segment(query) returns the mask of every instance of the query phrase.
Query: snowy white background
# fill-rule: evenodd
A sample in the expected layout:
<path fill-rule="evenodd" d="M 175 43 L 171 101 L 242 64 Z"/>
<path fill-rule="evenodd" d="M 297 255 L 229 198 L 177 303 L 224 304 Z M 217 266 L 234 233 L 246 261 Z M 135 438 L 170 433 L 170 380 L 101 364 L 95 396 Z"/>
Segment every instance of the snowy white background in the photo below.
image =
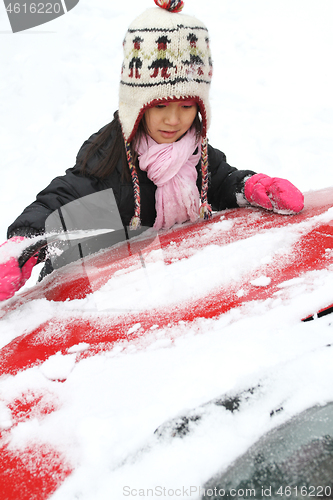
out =
<path fill-rule="evenodd" d="M 73 368 L 72 358 L 54 359 L 55 367 L 68 376 L 66 384 L 53 383 L 49 365 L 6 380 L 2 387 L 2 396 L 9 399 L 29 387 L 48 390 L 57 395 L 63 406 L 62 410 L 40 422 L 33 421 L 15 431 L 16 446 L 21 446 L 33 436 L 56 443 L 78 468 L 54 496 L 54 500 L 123 498 L 123 487 L 128 485 L 133 488 L 199 486 L 246 449 L 267 430 L 307 407 L 333 399 L 332 379 L 333 367 L 330 349 L 323 348 L 333 337 L 330 317 L 306 324 L 298 322 L 307 304 L 325 302 L 333 287 L 330 272 L 318 274 L 315 290 L 310 294 L 303 283 L 294 289 L 294 300 L 289 307 L 258 304 L 241 312 L 235 310 L 219 320 L 202 321 L 182 333 L 173 345 L 161 331 L 147 351 L 113 352 L 107 356 L 89 359 Z M 333 101 L 332 94 L 333 2 L 329 0 L 281 0 L 277 2 L 238 0 L 208 1 L 186 0 L 184 12 L 195 15 L 205 22 L 210 32 L 214 71 L 211 100 L 213 118 L 209 136 L 211 144 L 225 151 L 230 165 L 287 178 L 304 191 L 333 185 Z M 106 0 L 81 0 L 73 10 L 56 20 L 23 33 L 12 34 L 4 8 L 0 5 L 1 79 L 0 83 L 1 205 L 1 239 L 5 240 L 7 227 L 51 179 L 73 165 L 77 151 L 86 138 L 110 120 L 117 107 L 118 82 L 122 59 L 122 41 L 128 25 L 144 8 L 152 7 L 152 0 L 113 2 Z M 226 392 L 236 393 L 261 382 L 263 387 L 260 395 L 236 416 L 226 412 L 222 418 L 209 413 L 203 424 L 186 440 L 154 441 L 153 432 L 163 422 Z M 0 345 L 61 311 L 52 304 L 38 301 L 1 324 Z M 270 411 L 284 404 L 285 412 L 270 420 Z M 4 408 L 0 408 L 0 419 L 11 421 Z"/>

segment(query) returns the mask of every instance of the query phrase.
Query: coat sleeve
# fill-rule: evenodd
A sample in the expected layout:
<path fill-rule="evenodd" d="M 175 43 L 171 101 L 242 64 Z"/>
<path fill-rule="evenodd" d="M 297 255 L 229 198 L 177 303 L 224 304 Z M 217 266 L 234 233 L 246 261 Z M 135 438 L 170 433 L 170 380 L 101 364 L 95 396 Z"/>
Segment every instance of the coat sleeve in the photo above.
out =
<path fill-rule="evenodd" d="M 78 168 L 78 162 L 83 156 L 92 142 L 103 129 L 101 131 L 93 135 L 83 144 L 78 153 L 77 158 L 76 165 L 66 171 L 65 175 L 57 177 L 43 190 L 38 194 L 35 201 L 25 208 L 21 215 L 9 226 L 7 233 L 8 238 L 18 235 L 30 237 L 45 232 L 45 223 L 48 216 L 60 207 L 74 200 L 103 189 L 101 183 L 98 179 L 91 176 L 82 176 Z M 93 157 L 93 161 L 98 161 L 97 157 Z"/>
<path fill-rule="evenodd" d="M 230 208 L 236 208 L 246 203 L 243 194 L 245 179 L 255 174 L 255 172 L 250 170 L 239 170 L 231 166 L 227 163 L 225 154 L 209 145 L 208 148 L 209 174 L 208 203 L 210 203 L 213 209 L 218 211 Z"/>

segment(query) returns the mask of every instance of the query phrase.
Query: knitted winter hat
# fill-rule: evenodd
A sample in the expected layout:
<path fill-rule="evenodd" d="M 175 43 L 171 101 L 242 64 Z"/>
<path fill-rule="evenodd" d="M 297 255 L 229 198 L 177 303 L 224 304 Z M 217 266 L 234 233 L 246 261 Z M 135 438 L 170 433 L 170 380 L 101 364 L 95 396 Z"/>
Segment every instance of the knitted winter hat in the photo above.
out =
<path fill-rule="evenodd" d="M 135 215 L 131 222 L 133 229 L 140 226 L 140 192 L 137 174 L 132 158 L 130 144 L 136 133 L 139 123 L 147 109 L 160 103 L 192 99 L 198 104 L 202 120 L 202 180 L 200 217 L 209 218 L 212 210 L 207 202 L 208 178 L 208 161 L 206 133 L 210 122 L 209 90 L 212 74 L 212 62 L 210 52 L 208 31 L 204 24 L 196 18 L 180 14 L 183 7 L 183 0 L 154 0 L 157 6 L 146 11 L 133 21 L 129 27 L 124 40 L 124 58 L 119 96 L 119 117 L 124 137 L 128 163 L 132 175 L 135 203 Z"/>

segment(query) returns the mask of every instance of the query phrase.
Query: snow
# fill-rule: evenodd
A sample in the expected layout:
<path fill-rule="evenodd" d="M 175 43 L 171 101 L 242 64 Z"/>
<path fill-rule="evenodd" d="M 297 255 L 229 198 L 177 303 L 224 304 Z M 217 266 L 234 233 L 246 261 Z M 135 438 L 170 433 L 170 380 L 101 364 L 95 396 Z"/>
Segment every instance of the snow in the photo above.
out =
<path fill-rule="evenodd" d="M 262 287 L 268 286 L 271 282 L 271 278 L 263 275 L 257 278 L 258 279 L 253 280 L 250 282 L 253 286 Z"/>
<path fill-rule="evenodd" d="M 76 357 L 74 354 L 65 356 L 58 352 L 57 354 L 49 357 L 40 367 L 42 374 L 47 378 L 55 381 L 59 380 L 63 381 L 67 379 L 69 375 L 75 366 Z"/>
<path fill-rule="evenodd" d="M 273 298 L 245 305 L 219 317 L 165 327 L 157 324 L 146 333 L 144 342 L 127 340 L 116 345 L 111 351 L 84 359 L 78 357 L 90 348 L 88 341 L 75 344 L 65 353 L 57 353 L 41 365 L 0 379 L 0 430 L 11 430 L 11 449 L 21 450 L 31 441 L 51 444 L 61 451 L 75 470 L 52 495 L 52 500 L 131 498 L 140 492 L 151 498 L 166 497 L 200 498 L 200 489 L 211 476 L 224 468 L 267 431 L 314 404 L 324 404 L 333 399 L 332 316 L 328 316 L 303 324 L 299 318 L 333 302 L 331 268 L 283 283 Z M 333 76 L 331 61 L 333 3 L 329 0 L 282 0 L 277 3 L 262 0 L 210 2 L 204 10 L 199 0 L 186 0 L 184 12 L 200 17 L 209 28 L 214 65 L 211 99 L 213 117 L 209 135 L 211 144 L 225 152 L 231 165 L 289 179 L 303 191 L 332 186 Z M 0 108 L 2 240 L 6 239 L 6 228 L 50 181 L 74 164 L 76 152 L 87 137 L 111 120 L 116 109 L 123 37 L 130 21 L 153 2 L 80 1 L 69 13 L 45 25 L 13 35 L 3 7 L 0 19 L 1 61 Z M 97 314 L 124 312 L 172 304 L 205 293 L 212 293 L 219 282 L 226 284 L 254 271 L 249 281 L 256 288 L 270 285 L 270 273 L 255 275 L 258 266 L 268 265 L 278 256 L 283 257 L 299 234 L 285 227 L 268 238 L 263 233 L 222 248 L 212 244 L 184 261 L 176 258 L 172 265 L 165 267 L 156 252 L 145 268 L 117 274 L 100 290 L 85 299 L 59 303 L 37 298 L 0 319 L 0 347 L 52 318 Z M 37 414 L 15 426 L 8 404 L 25 394 L 27 398 L 40 395 L 45 405 L 56 407 L 54 412 Z M 167 421 L 196 410 L 203 416 L 183 440 L 164 432 L 160 438 L 153 432 Z M 256 388 L 237 413 L 205 404 L 214 398 L 241 393 Z M 232 231 L 232 221 L 222 219 L 212 230 Z M 141 324 L 135 321 L 126 334 L 140 332 Z M 320 220 L 332 221 L 332 208 Z M 241 286 L 237 295 L 246 293 Z"/>

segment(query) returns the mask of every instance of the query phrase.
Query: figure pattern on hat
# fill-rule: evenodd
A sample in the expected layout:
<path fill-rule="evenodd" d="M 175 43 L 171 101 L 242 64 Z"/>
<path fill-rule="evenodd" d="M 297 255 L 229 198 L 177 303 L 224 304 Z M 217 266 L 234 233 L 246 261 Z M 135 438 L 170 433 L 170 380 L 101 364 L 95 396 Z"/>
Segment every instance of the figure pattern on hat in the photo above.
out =
<path fill-rule="evenodd" d="M 129 63 L 129 70 L 130 68 L 129 77 L 132 78 L 133 76 L 133 70 L 135 67 L 135 78 L 141 78 L 141 75 L 139 71 L 142 67 L 142 61 L 140 57 L 141 46 L 141 42 L 143 42 L 143 39 L 138 36 L 134 38 L 133 43 L 134 46 L 131 52 L 132 57 Z"/>

